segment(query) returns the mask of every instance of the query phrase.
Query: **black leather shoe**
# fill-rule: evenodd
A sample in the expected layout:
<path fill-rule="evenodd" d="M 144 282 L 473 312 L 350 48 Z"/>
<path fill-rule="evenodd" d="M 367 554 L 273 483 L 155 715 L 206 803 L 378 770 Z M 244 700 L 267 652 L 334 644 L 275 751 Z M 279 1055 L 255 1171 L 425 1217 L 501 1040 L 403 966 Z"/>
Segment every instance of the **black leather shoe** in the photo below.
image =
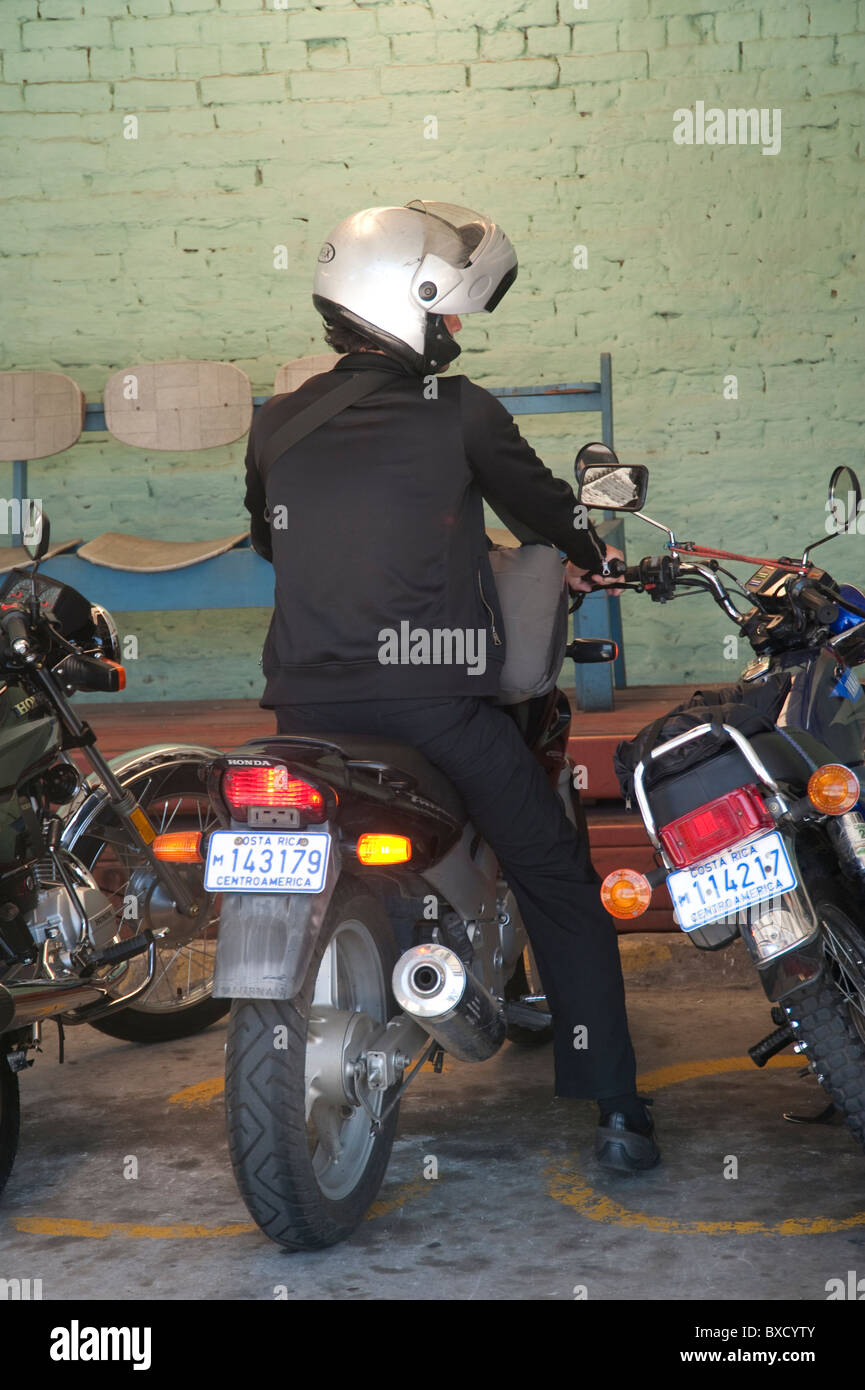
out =
<path fill-rule="evenodd" d="M 652 1168 L 660 1161 L 661 1155 L 655 1136 L 655 1125 L 647 1109 L 646 1113 L 646 1128 L 638 1128 L 629 1122 L 620 1110 L 601 1115 L 595 1142 L 595 1155 L 600 1165 L 613 1170 L 630 1173 Z M 644 1105 L 653 1103 L 650 1101 L 643 1101 Z"/>

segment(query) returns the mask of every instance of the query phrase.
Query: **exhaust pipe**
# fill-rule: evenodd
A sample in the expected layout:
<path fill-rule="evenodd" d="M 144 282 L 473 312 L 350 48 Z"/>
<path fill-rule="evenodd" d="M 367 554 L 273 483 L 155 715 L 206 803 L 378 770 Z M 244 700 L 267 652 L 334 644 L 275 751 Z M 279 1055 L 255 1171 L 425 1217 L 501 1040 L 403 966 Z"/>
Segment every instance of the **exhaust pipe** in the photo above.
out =
<path fill-rule="evenodd" d="M 10 989 L 0 984 L 0 1034 L 29 1026 L 43 1019 L 105 998 L 105 990 L 76 981 L 66 982 L 47 981 L 16 984 Z"/>
<path fill-rule="evenodd" d="M 503 1008 L 483 986 L 452 950 L 440 944 L 423 944 L 412 948 L 401 956 L 394 969 L 392 983 L 395 998 L 405 1013 L 419 1023 L 446 1051 L 459 1060 L 471 1062 L 486 1060 L 498 1050 L 505 1037 L 506 1027 Z"/>

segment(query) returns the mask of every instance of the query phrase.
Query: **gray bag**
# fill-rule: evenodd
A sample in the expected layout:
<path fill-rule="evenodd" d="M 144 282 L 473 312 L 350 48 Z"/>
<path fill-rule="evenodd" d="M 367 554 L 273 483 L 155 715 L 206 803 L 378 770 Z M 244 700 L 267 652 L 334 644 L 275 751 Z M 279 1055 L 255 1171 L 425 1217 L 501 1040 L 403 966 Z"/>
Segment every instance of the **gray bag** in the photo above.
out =
<path fill-rule="evenodd" d="M 507 705 L 548 693 L 556 683 L 563 663 L 567 641 L 569 596 L 564 563 L 557 549 L 547 544 L 525 544 L 517 547 L 493 545 L 489 555 L 505 627 L 506 653 L 496 704 Z"/>

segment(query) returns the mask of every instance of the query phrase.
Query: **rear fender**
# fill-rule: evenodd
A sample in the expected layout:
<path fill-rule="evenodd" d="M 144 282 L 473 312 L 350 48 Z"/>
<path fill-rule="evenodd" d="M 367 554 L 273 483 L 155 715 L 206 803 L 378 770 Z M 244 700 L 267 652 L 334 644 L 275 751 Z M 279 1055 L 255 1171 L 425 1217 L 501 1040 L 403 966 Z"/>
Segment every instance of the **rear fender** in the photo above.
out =
<path fill-rule="evenodd" d="M 216 953 L 213 998 L 252 998 L 289 1000 L 299 993 L 307 974 L 341 870 L 341 858 L 338 841 L 333 837 L 323 891 L 317 894 L 223 893 Z"/>

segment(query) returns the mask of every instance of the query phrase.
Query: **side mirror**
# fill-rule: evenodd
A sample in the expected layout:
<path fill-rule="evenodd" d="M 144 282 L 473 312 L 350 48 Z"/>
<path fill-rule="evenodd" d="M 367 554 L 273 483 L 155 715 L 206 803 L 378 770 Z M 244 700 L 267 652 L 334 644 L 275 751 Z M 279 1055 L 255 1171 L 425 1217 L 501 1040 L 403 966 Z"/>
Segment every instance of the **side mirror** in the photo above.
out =
<path fill-rule="evenodd" d="M 41 508 L 34 508 L 27 519 L 22 538 L 24 546 L 33 560 L 39 562 L 47 553 L 50 543 L 50 523 L 48 517 L 42 512 Z"/>
<path fill-rule="evenodd" d="M 587 507 L 609 510 L 640 512 L 644 504 L 648 485 L 648 468 L 643 465 L 620 465 L 615 452 L 602 443 L 590 443 L 582 447 L 574 462 L 578 501 Z"/>
<path fill-rule="evenodd" d="M 862 501 L 861 488 L 858 477 L 853 469 L 844 464 L 835 468 L 830 477 L 828 493 L 827 511 L 829 519 L 826 524 L 836 533 L 855 531 Z"/>

